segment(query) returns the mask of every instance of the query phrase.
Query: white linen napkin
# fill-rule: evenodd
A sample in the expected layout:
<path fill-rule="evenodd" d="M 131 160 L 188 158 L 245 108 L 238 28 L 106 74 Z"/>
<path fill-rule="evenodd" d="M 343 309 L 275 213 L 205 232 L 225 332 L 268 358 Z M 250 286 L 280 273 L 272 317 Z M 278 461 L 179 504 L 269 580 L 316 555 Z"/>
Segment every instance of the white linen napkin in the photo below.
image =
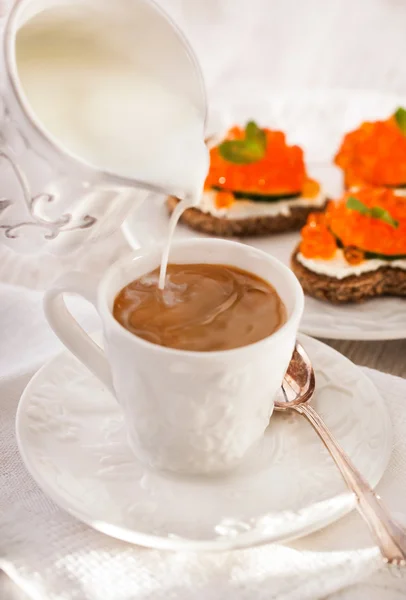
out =
<path fill-rule="evenodd" d="M 59 349 L 60 345 L 46 325 L 41 309 L 42 292 L 0 283 L 0 325 L 2 333 L 0 341 L 0 566 L 33 600 L 160 600 L 225 600 L 229 598 L 235 600 L 314 600 L 327 597 L 337 600 L 376 599 L 396 600 L 406 596 L 406 576 L 398 577 L 382 566 L 378 551 L 374 548 L 365 525 L 355 512 L 323 531 L 286 546 L 274 545 L 226 553 L 199 554 L 166 552 L 141 548 L 111 539 L 78 522 L 49 501 L 26 472 L 17 450 L 14 431 L 14 418 L 19 397 L 30 376 L 40 364 Z M 370 370 L 366 370 L 387 402 L 395 430 L 393 453 L 389 467 L 378 489 L 385 502 L 396 515 L 406 523 L 406 381 Z M 74 312 L 91 331 L 99 327 L 97 318 L 86 304 L 78 301 L 73 303 Z"/>

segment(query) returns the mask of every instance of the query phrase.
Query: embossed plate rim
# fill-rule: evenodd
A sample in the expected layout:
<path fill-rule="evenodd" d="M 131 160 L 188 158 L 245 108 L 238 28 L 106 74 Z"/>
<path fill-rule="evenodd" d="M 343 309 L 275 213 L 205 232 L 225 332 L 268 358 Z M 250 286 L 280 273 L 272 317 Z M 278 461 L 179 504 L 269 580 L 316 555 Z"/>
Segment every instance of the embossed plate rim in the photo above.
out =
<path fill-rule="evenodd" d="M 30 380 L 21 397 L 16 416 L 16 437 L 22 459 L 27 469 L 36 482 L 54 502 L 71 515 L 93 528 L 112 537 L 134 544 L 161 549 L 199 551 L 221 551 L 247 547 L 273 542 L 283 542 L 309 534 L 334 522 L 351 511 L 355 506 L 355 497 L 349 493 L 337 494 L 326 500 L 306 506 L 302 510 L 281 512 L 262 516 L 274 518 L 271 524 L 277 527 L 272 531 L 266 530 L 266 524 L 238 534 L 234 537 L 215 537 L 209 540 L 195 539 L 171 535 L 163 536 L 143 532 L 94 519 L 88 511 L 84 511 L 72 506 L 59 488 L 49 483 L 41 471 L 41 465 L 36 461 L 34 452 L 30 453 L 30 443 L 24 437 L 24 429 L 26 425 L 26 411 L 38 382 L 52 369 L 53 362 L 65 355 L 69 355 L 68 351 L 63 351 L 44 365 Z M 378 483 L 386 469 L 390 457 L 392 428 L 385 402 L 368 378 L 360 370 L 359 377 L 367 381 L 374 387 L 377 404 L 382 413 L 384 423 L 385 441 L 384 457 L 380 469 L 371 478 L 371 482 L 374 486 Z M 327 353 L 335 356 L 345 363 L 349 363 L 353 369 L 358 369 L 352 362 L 321 342 L 300 334 L 299 339 L 306 347 L 306 343 L 314 344 Z"/>

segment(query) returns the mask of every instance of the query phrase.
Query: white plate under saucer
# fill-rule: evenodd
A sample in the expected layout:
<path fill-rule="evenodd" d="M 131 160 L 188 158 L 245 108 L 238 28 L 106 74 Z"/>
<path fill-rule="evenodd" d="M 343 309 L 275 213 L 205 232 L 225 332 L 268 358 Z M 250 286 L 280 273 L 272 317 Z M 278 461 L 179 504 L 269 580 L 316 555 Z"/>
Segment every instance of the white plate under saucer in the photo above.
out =
<path fill-rule="evenodd" d="M 222 550 L 299 537 L 333 522 L 355 506 L 354 496 L 347 493 L 339 473 L 321 442 L 309 424 L 299 415 L 274 413 L 263 440 L 236 470 L 226 475 L 209 477 L 182 477 L 149 470 L 134 457 L 127 443 L 121 412 L 113 397 L 103 387 L 69 352 L 63 352 L 40 369 L 25 389 L 18 408 L 16 426 L 18 445 L 25 465 L 40 487 L 61 507 L 77 518 L 98 530 L 125 541 L 151 547 L 179 550 Z M 385 404 L 372 383 L 356 366 L 331 348 L 301 334 L 299 338 L 309 354 L 315 367 L 317 387 L 314 404 L 346 451 L 371 484 L 376 485 L 385 471 L 391 451 L 391 425 Z"/>
<path fill-rule="evenodd" d="M 302 90 L 277 94 L 273 92 L 254 91 L 250 88 L 249 98 L 244 100 L 238 92 L 238 99 L 232 98 L 216 108 L 217 120 L 225 125 L 241 122 L 254 118 L 261 124 L 282 129 L 286 132 L 290 142 L 299 144 L 304 148 L 309 174 L 321 182 L 329 198 L 338 198 L 342 193 L 342 175 L 332 162 L 344 134 L 368 119 L 385 118 L 405 102 L 402 97 L 372 91 L 328 90 Z M 300 328 L 303 332 L 316 337 L 355 340 L 385 340 L 406 338 L 406 300 L 401 298 L 377 298 L 361 304 L 339 306 L 306 297 L 305 309 Z M 132 247 L 161 243 L 166 238 L 168 229 L 168 215 L 163 198 L 151 195 L 145 201 L 141 207 L 129 215 L 122 227 L 127 240 Z M 246 238 L 239 240 L 268 252 L 289 266 L 292 251 L 301 239 L 298 232 L 260 238 Z M 175 231 L 175 239 L 205 235 L 180 224 Z"/>

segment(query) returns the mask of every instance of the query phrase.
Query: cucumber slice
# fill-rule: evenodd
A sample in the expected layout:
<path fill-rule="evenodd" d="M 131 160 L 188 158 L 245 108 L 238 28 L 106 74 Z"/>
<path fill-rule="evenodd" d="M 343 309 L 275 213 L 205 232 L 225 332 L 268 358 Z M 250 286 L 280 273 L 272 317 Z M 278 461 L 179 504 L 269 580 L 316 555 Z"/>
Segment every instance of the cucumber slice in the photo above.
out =
<path fill-rule="evenodd" d="M 377 259 L 389 261 L 400 260 L 406 259 L 406 254 L 388 255 L 383 254 L 369 251 L 363 251 L 366 259 Z M 330 230 L 333 234 L 336 240 L 337 246 L 342 249 L 344 246 L 340 239 Z"/>
<path fill-rule="evenodd" d="M 368 251 L 366 251 L 365 254 L 365 258 L 368 259 L 379 259 L 389 261 L 399 260 L 406 259 L 406 254 L 391 255 L 387 255 Z"/>
<path fill-rule="evenodd" d="M 215 191 L 223 191 L 232 193 L 236 200 L 247 200 L 257 202 L 275 202 L 280 200 L 293 199 L 297 198 L 301 196 L 301 192 L 295 193 L 288 193 L 280 194 L 282 193 L 269 194 L 253 193 L 241 191 L 232 191 L 226 190 L 222 188 L 214 186 L 212 189 Z"/>

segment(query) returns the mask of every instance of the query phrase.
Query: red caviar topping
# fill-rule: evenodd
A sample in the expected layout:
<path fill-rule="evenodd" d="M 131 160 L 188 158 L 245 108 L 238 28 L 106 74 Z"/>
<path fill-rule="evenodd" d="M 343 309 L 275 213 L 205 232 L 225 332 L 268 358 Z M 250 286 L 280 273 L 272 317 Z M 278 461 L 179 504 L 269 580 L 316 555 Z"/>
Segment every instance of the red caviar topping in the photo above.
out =
<path fill-rule="evenodd" d="M 327 210 L 327 218 L 330 229 L 340 240 L 344 246 L 355 246 L 363 250 L 387 255 L 406 254 L 406 198 L 398 196 L 390 189 L 369 187 L 358 190 L 355 194 L 347 193 L 342 201 L 335 203 L 330 203 Z M 347 208 L 346 202 L 349 196 L 354 196 L 368 208 L 379 207 L 386 210 L 397 223 L 397 228 L 380 219 L 362 214 L 358 211 Z"/>
<path fill-rule="evenodd" d="M 315 198 L 320 192 L 320 184 L 316 181 L 312 179 L 308 178 L 307 178 L 304 183 L 302 190 L 302 196 L 306 198 Z"/>
<path fill-rule="evenodd" d="M 346 187 L 368 185 L 397 187 L 406 184 L 406 137 L 396 121 L 395 115 L 386 120 L 373 122 L 365 122 L 357 129 L 346 134 L 339 150 L 334 159 L 335 163 L 344 170 L 345 183 Z"/>
<path fill-rule="evenodd" d="M 315 197 L 319 191 L 318 183 L 308 179 L 303 157 L 303 152 L 299 146 L 290 146 L 286 143 L 285 134 L 280 131 L 274 131 L 267 129 L 263 129 L 266 139 L 266 147 L 263 157 L 256 161 L 243 164 L 229 161 L 222 157 L 218 146 L 211 148 L 210 153 L 210 169 L 205 185 L 206 189 L 217 188 L 227 191 L 234 191 L 245 192 L 249 194 L 290 195 L 301 194 L 306 191 L 306 197 Z M 226 136 L 225 140 L 243 140 L 246 134 L 245 130 L 239 127 L 232 127 Z"/>
<path fill-rule="evenodd" d="M 314 214 L 309 216 L 307 224 L 302 230 L 301 253 L 308 258 L 330 258 L 334 255 L 332 238 L 335 244 L 337 238 L 344 247 L 344 254 L 350 264 L 356 264 L 363 259 L 359 251 L 388 255 L 406 255 L 406 198 L 396 195 L 392 189 L 365 187 L 355 193 L 347 193 L 339 202 L 330 202 L 324 214 Z M 379 207 L 389 214 L 396 226 L 392 225 L 381 218 L 375 218 L 368 214 L 364 214 L 347 206 L 347 202 L 350 197 L 354 197 L 367 208 Z"/>
<path fill-rule="evenodd" d="M 325 215 L 321 213 L 314 213 L 309 215 L 307 223 L 301 230 L 302 236 L 302 240 L 300 244 L 300 252 L 307 258 L 314 258 L 329 259 L 333 257 L 337 248 L 336 240 L 329 230 L 326 221 Z"/>
<path fill-rule="evenodd" d="M 354 246 L 349 246 L 344 248 L 343 249 L 343 253 L 346 260 L 349 264 L 354 265 L 360 264 L 365 259 L 365 255 L 364 251 Z"/>
<path fill-rule="evenodd" d="M 220 191 L 216 193 L 215 198 L 215 204 L 217 208 L 227 208 L 233 204 L 235 200 L 233 194 L 230 192 L 224 191 Z"/>

